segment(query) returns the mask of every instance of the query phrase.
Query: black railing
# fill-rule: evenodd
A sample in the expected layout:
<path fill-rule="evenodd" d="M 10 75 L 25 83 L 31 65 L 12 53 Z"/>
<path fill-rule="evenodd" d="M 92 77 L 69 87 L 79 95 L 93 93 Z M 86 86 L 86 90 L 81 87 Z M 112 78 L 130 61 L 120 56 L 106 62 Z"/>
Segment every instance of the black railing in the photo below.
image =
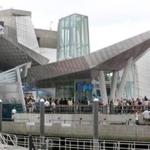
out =
<path fill-rule="evenodd" d="M 91 112 L 92 114 L 93 106 L 92 104 L 88 105 L 71 105 L 73 106 L 65 105 L 60 105 L 50 106 L 46 107 L 45 105 L 45 113 L 67 113 L 72 114 L 77 113 L 81 114 L 80 113 L 90 114 Z M 135 114 L 133 113 L 138 112 L 140 113 L 147 109 L 150 110 L 150 106 L 136 105 L 138 106 L 107 106 L 99 105 L 99 112 L 103 114 Z M 40 108 L 39 104 L 32 106 L 33 108 L 31 112 L 38 113 L 40 112 Z M 27 109 L 28 111 L 30 110 L 28 109 Z"/>

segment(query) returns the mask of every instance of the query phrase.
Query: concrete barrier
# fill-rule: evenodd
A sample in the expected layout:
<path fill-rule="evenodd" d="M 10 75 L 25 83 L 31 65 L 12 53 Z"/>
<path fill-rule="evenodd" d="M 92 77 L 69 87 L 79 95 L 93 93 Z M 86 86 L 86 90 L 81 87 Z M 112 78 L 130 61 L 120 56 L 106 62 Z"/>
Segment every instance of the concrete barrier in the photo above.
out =
<path fill-rule="evenodd" d="M 134 122 L 134 115 L 103 115 L 99 114 L 99 138 L 105 139 L 132 140 L 139 140 L 150 141 L 150 126 L 145 125 L 135 125 Z M 93 137 L 93 122 L 92 115 L 74 114 L 70 115 L 66 114 L 48 114 L 44 117 L 48 117 L 45 126 L 45 135 L 49 136 L 66 137 L 91 138 Z M 35 135 L 39 135 L 40 128 L 39 125 L 39 119 L 38 114 L 33 114 L 31 117 L 31 114 L 20 114 L 14 122 L 3 122 L 2 132 L 17 134 L 22 134 L 26 135 L 30 133 Z M 129 124 L 128 121 L 130 118 L 133 122 Z M 24 118 L 26 120 L 28 121 L 24 121 Z M 21 118 L 20 120 L 18 119 Z"/>

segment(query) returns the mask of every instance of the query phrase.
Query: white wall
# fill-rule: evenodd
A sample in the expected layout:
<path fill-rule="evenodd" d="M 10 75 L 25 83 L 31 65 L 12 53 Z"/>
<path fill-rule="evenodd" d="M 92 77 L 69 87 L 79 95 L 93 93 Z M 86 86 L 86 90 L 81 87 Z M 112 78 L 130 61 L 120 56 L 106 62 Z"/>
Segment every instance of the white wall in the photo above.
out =
<path fill-rule="evenodd" d="M 150 51 L 149 51 L 143 55 L 136 63 L 137 75 L 138 88 L 139 92 L 139 96 L 141 97 L 148 96 L 146 97 L 150 98 Z"/>
<path fill-rule="evenodd" d="M 41 48 L 40 46 L 40 54 L 45 57 L 49 59 L 49 63 L 56 62 L 57 58 L 57 50 L 56 49 L 48 48 Z"/>

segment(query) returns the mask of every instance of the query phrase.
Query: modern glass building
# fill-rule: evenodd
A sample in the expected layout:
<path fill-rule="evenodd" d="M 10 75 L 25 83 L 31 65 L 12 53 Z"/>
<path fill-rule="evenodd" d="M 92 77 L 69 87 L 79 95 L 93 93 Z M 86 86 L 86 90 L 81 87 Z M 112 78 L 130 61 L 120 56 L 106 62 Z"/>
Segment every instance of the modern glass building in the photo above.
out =
<path fill-rule="evenodd" d="M 40 89 L 41 88 L 50 93 L 52 97 L 69 97 L 80 100 L 86 97 L 87 98 L 92 99 L 92 92 L 98 91 L 97 95 L 102 97 L 106 104 L 108 103 L 108 99 L 118 99 L 124 97 L 130 99 L 133 97 L 143 97 L 145 96 L 150 97 L 150 86 L 149 77 L 150 71 L 149 67 L 150 59 L 149 60 L 150 54 L 149 50 L 150 46 L 150 33 L 149 31 L 128 39 L 102 49 L 98 50 L 93 53 L 88 54 L 90 50 L 89 45 L 88 20 L 87 16 L 75 14 L 60 19 L 58 27 L 58 33 L 50 31 L 38 29 L 35 30 L 32 24 L 31 17 L 31 12 L 11 9 L 0 11 L 0 24 L 4 27 L 3 34 L 0 35 L 0 68 L 1 72 L 11 69 L 26 63 L 31 62 L 31 66 L 25 79 L 23 79 L 23 83 L 28 82 L 22 85 L 31 85 L 28 87 Z M 55 48 L 58 47 L 58 52 L 57 59 L 61 61 L 50 63 L 48 59 L 42 56 L 43 52 L 46 56 L 50 48 Z M 6 99 L 11 99 L 14 97 L 9 94 Z M 1 88 L 0 89 L 3 93 L 3 84 L 0 84 Z M 0 99 L 5 99 L 3 95 Z M 52 52 L 48 54 L 52 56 Z M 5 78 L 1 78 L 3 82 Z M 69 58 L 75 58 L 73 59 L 67 59 Z M 55 92 L 51 92 L 52 89 Z M 92 81 L 97 81 L 96 83 Z"/>
<path fill-rule="evenodd" d="M 90 50 L 89 41 L 89 32 L 88 21 L 88 17 L 83 15 L 75 14 L 59 19 L 58 30 L 58 45 L 57 60 L 60 60 L 72 58 L 87 55 L 85 54 L 89 54 Z"/>

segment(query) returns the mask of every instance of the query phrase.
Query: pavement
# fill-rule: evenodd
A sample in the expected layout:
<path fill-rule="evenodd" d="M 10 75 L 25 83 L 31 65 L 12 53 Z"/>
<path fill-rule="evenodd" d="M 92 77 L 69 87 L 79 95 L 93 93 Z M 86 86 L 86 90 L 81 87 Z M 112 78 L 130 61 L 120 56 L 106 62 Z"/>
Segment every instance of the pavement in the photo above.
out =
<path fill-rule="evenodd" d="M 28 148 L 26 148 L 18 146 L 14 146 L 4 145 L 0 145 L 0 150 L 28 150 Z"/>

